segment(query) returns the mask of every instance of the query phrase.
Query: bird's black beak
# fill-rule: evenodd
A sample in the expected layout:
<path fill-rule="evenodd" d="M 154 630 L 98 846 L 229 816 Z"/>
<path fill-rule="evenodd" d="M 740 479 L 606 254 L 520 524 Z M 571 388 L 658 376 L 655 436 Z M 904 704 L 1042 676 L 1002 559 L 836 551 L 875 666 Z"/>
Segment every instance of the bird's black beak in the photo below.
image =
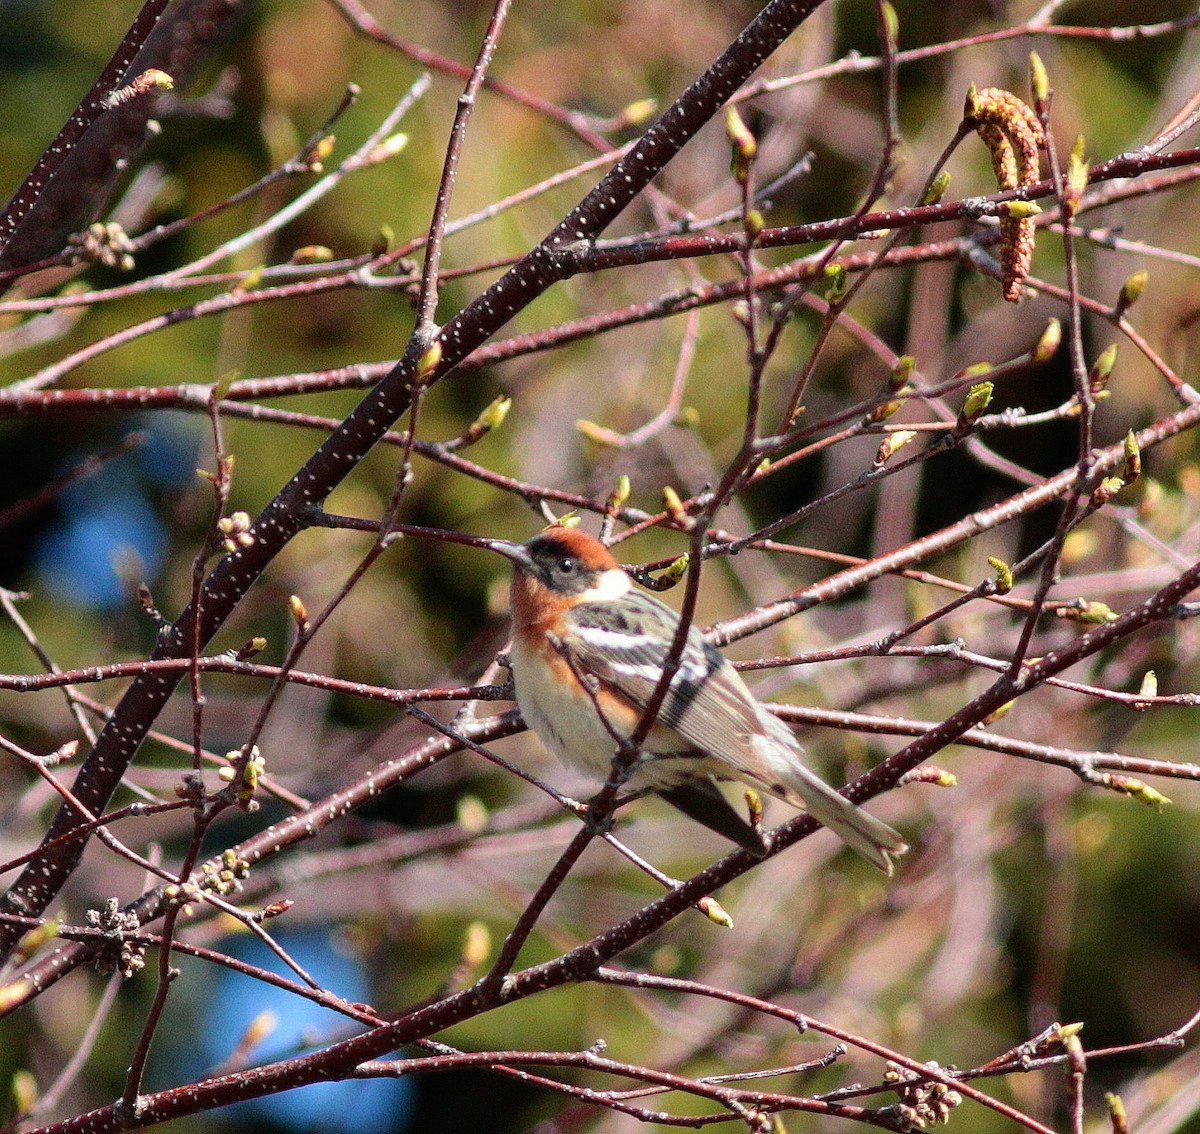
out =
<path fill-rule="evenodd" d="M 482 545 L 489 549 L 496 552 L 511 560 L 520 569 L 531 572 L 536 569 L 534 562 L 524 545 L 502 540 L 485 540 Z"/>

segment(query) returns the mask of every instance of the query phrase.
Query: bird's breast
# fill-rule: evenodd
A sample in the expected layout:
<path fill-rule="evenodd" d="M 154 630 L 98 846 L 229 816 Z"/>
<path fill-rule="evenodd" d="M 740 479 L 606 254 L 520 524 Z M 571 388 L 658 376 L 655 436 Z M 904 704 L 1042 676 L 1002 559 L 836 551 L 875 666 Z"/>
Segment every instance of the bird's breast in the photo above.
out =
<path fill-rule="evenodd" d="M 510 655 L 517 701 L 527 724 L 562 762 L 593 779 L 608 779 L 618 743 L 614 735 L 623 737 L 632 734 L 640 719 L 640 709 L 604 688 L 590 691 L 585 689 L 567 661 L 559 655 L 514 640 Z M 687 745 L 670 729 L 656 725 L 644 746 L 650 752 L 686 749 Z"/>

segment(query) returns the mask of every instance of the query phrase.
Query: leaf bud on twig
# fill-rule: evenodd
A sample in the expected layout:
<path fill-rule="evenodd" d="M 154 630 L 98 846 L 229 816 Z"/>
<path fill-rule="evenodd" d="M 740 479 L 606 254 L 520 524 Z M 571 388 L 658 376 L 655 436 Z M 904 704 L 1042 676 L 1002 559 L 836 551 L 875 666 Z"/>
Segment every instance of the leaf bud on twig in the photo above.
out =
<path fill-rule="evenodd" d="M 1119 793 L 1127 795 L 1141 803 L 1160 811 L 1166 806 L 1172 803 L 1171 799 L 1137 778 L 1114 773 L 1109 778 L 1108 786 Z"/>
<path fill-rule="evenodd" d="M 912 441 L 918 434 L 913 430 L 897 430 L 888 434 L 880 445 L 873 462 L 873 468 L 877 470 L 883 467 L 890 458 L 900 449 Z"/>
<path fill-rule="evenodd" d="M 731 163 L 731 172 L 738 183 L 744 185 L 748 181 L 751 165 L 757 153 L 757 143 L 753 134 L 742 119 L 736 107 L 731 105 L 725 107 L 724 118 L 726 135 L 731 145 L 732 152 Z"/>
<path fill-rule="evenodd" d="M 733 920 L 721 905 L 712 896 L 705 896 L 697 902 L 696 908 L 716 924 L 724 928 L 733 928 L 734 924 Z"/>
<path fill-rule="evenodd" d="M 1035 51 L 1031 51 L 1029 55 L 1030 89 L 1034 99 L 1035 109 L 1043 116 L 1048 108 L 1048 102 L 1050 95 L 1050 87 L 1047 70 L 1039 54 Z"/>
<path fill-rule="evenodd" d="M 1098 507 L 1108 503 L 1125 487 L 1125 482 L 1119 477 L 1114 476 L 1103 478 L 1092 494 L 1091 502 L 1094 507 Z"/>
<path fill-rule="evenodd" d="M 1062 194 L 1063 208 L 1068 218 L 1075 217 L 1083 194 L 1088 184 L 1089 177 L 1087 165 L 1084 156 L 1084 136 L 1079 134 L 1070 153 L 1065 183 Z"/>
<path fill-rule="evenodd" d="M 1057 617 L 1086 625 L 1101 625 L 1114 621 L 1117 616 L 1108 605 L 1102 602 L 1079 599 L 1075 603 L 1066 604 L 1055 609 L 1055 613 Z"/>
<path fill-rule="evenodd" d="M 1133 431 L 1129 429 L 1124 440 L 1124 463 L 1122 473 L 1122 479 L 1126 485 L 1131 485 L 1139 479 L 1142 467 L 1140 449 Z"/>
<path fill-rule="evenodd" d="M 1149 699 L 1145 702 L 1135 703 L 1133 707 L 1138 711 L 1147 711 L 1151 706 L 1148 700 L 1158 696 L 1158 684 L 1156 672 L 1152 670 L 1147 670 L 1142 679 L 1137 696 Z"/>
<path fill-rule="evenodd" d="M 994 585 L 997 594 L 1006 594 L 1012 589 L 1013 581 L 1013 575 L 1011 566 L 1001 559 L 994 557 L 988 557 L 987 561 L 995 573 Z"/>
<path fill-rule="evenodd" d="M 963 431 L 970 429 L 982 415 L 990 403 L 994 389 L 994 384 L 989 381 L 972 385 L 969 390 L 956 424 L 956 430 Z"/>
<path fill-rule="evenodd" d="M 1142 293 L 1148 281 L 1148 272 L 1144 270 L 1139 270 L 1130 274 L 1125 280 L 1120 291 L 1116 307 L 1116 313 L 1121 316 L 1136 302 Z"/>
<path fill-rule="evenodd" d="M 898 392 L 903 389 L 910 379 L 915 369 L 915 358 L 911 355 L 904 355 L 899 357 L 889 376 L 888 383 L 891 389 Z"/>
<path fill-rule="evenodd" d="M 1105 1094 L 1105 1101 L 1108 1108 L 1112 1130 L 1112 1134 L 1128 1134 L 1128 1122 L 1123 1101 L 1119 1095 L 1110 1092 Z"/>
<path fill-rule="evenodd" d="M 436 373 L 442 358 L 443 351 L 441 341 L 435 338 L 419 357 L 416 369 L 416 377 L 418 384 L 425 385 Z"/>
<path fill-rule="evenodd" d="M 617 478 L 615 484 L 606 501 L 606 511 L 615 512 L 622 508 L 629 499 L 631 494 L 631 485 L 630 478 L 625 474 L 620 474 Z"/>
<path fill-rule="evenodd" d="M 904 774 L 899 781 L 901 784 L 922 783 L 945 788 L 956 787 L 958 783 L 957 778 L 952 772 L 935 765 L 925 764 Z"/>
<path fill-rule="evenodd" d="M 113 109 L 140 96 L 153 93 L 164 93 L 173 89 L 175 80 L 167 73 L 157 68 L 150 68 L 136 76 L 129 84 L 110 92 L 102 98 L 101 105 L 106 109 Z"/>
<path fill-rule="evenodd" d="M 686 573 L 690 560 L 690 555 L 686 553 L 673 560 L 656 578 L 656 582 L 668 584 L 663 589 L 676 584 Z"/>
<path fill-rule="evenodd" d="M 1062 335 L 1062 325 L 1059 319 L 1052 317 L 1048 322 L 1034 349 L 1031 353 L 1031 360 L 1035 363 L 1044 363 L 1048 361 L 1056 354 L 1061 343 Z"/>
<path fill-rule="evenodd" d="M 686 528 L 690 526 L 692 522 L 686 511 L 676 490 L 670 484 L 662 487 L 662 497 L 665 510 L 673 522 Z"/>
<path fill-rule="evenodd" d="M 940 170 L 933 178 L 921 201 L 922 206 L 932 206 L 940 203 L 951 182 L 951 174 L 945 170 Z"/>
<path fill-rule="evenodd" d="M 613 124 L 616 129 L 633 126 L 639 126 L 647 122 L 657 109 L 658 103 L 654 98 L 644 98 L 628 104 L 617 116 Z"/>
<path fill-rule="evenodd" d="M 824 270 L 827 285 L 824 297 L 827 303 L 833 306 L 840 304 L 845 297 L 847 290 L 847 272 L 845 266 L 839 263 L 827 264 Z"/>
<path fill-rule="evenodd" d="M 1088 376 L 1088 385 L 1093 397 L 1104 391 L 1115 363 L 1118 351 L 1117 344 L 1113 343 L 1103 350 L 1093 364 Z"/>
<path fill-rule="evenodd" d="M 320 245 L 307 245 L 294 250 L 289 259 L 290 264 L 299 266 L 313 264 L 327 263 L 334 259 L 334 253 L 328 246 Z"/>
<path fill-rule="evenodd" d="M 895 52 L 898 46 L 899 28 L 899 20 L 894 6 L 887 0 L 881 0 L 879 9 L 889 51 Z"/>
<path fill-rule="evenodd" d="M 300 631 L 303 632 L 307 627 L 308 620 L 307 611 L 304 603 L 298 595 L 293 594 L 289 598 L 288 602 L 290 615 Z"/>

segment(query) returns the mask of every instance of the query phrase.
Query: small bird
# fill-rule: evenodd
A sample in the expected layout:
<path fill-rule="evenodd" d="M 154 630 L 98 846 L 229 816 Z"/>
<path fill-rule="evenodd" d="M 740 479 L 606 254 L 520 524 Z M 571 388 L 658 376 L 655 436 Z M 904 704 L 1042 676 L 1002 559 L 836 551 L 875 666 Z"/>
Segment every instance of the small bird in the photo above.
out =
<path fill-rule="evenodd" d="M 522 544 L 490 539 L 485 545 L 510 559 L 514 566 L 511 593 L 513 633 L 510 657 L 517 701 L 526 722 L 559 759 L 595 779 L 608 779 L 620 738 L 632 736 L 659 681 L 679 623 L 679 616 L 665 604 L 634 588 L 630 578 L 600 541 L 577 529 L 551 527 Z M 802 763 L 803 750 L 788 728 L 758 702 L 730 663 L 693 626 L 688 632 L 678 667 L 630 778 L 632 787 L 651 789 L 688 816 L 757 855 L 768 849 L 759 828 L 746 821 L 715 786 L 717 781 L 736 780 L 806 810 L 861 855 L 890 875 L 893 859 L 908 847 L 895 830 L 841 796 Z"/>

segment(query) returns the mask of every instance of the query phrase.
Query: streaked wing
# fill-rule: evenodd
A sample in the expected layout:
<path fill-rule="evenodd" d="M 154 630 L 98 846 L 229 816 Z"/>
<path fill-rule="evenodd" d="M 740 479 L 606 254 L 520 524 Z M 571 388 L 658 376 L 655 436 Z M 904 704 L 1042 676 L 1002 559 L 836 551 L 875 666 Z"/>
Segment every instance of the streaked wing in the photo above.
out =
<path fill-rule="evenodd" d="M 803 765 L 799 748 L 784 725 L 760 707 L 731 665 L 692 628 L 687 637 L 680 664 L 659 713 L 659 723 L 669 726 L 689 745 L 728 767 L 730 777 L 755 782 L 772 794 L 806 810 L 859 853 L 890 875 L 893 857 L 904 852 L 908 845 L 896 831 L 850 802 Z M 618 602 L 582 602 L 566 616 L 572 624 L 568 657 L 579 672 L 593 675 L 637 705 L 644 706 L 654 691 L 679 620 L 672 610 L 648 596 L 630 591 Z M 758 854 L 757 836 L 726 803 L 713 812 L 715 788 L 698 788 L 686 779 L 654 787 L 680 810 Z"/>
<path fill-rule="evenodd" d="M 747 749 L 747 738 L 767 732 L 755 702 L 734 668 L 693 628 L 689 631 L 679 666 L 659 713 L 659 721 L 677 731 L 688 743 L 750 773 L 761 775 L 763 769 L 747 765 L 757 762 Z M 576 632 L 569 652 L 574 665 L 616 688 L 639 706 L 646 704 L 656 687 L 678 623 L 678 616 L 661 602 L 638 592 L 629 592 L 618 603 L 594 602 L 578 605 L 567 616 Z"/>

